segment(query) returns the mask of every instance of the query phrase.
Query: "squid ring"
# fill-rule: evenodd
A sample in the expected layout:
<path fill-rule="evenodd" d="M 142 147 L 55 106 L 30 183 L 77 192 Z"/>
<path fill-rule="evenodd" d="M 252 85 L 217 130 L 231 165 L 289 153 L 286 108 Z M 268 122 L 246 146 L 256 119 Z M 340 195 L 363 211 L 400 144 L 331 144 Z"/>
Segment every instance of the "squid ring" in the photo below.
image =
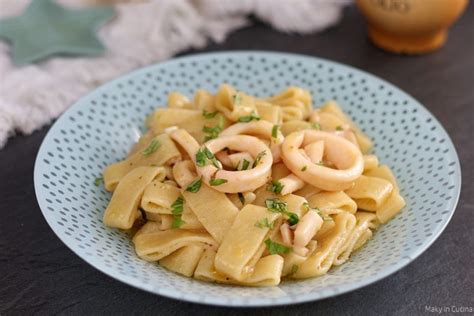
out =
<path fill-rule="evenodd" d="M 253 121 L 246 123 L 238 123 L 231 126 L 221 132 L 219 136 L 236 135 L 243 135 L 262 136 L 270 141 L 270 147 L 272 154 L 274 163 L 281 161 L 281 145 L 284 140 L 284 136 L 278 128 L 276 132 L 276 137 L 273 137 L 274 127 L 272 123 L 262 120 L 258 121 Z"/>
<path fill-rule="evenodd" d="M 208 141 L 203 145 L 213 154 L 227 147 L 232 150 L 249 152 L 255 160 L 253 168 L 237 171 L 225 170 L 217 167 L 212 163 L 200 167 L 196 161 L 196 168 L 198 173 L 202 176 L 203 180 L 216 190 L 225 193 L 234 193 L 252 191 L 265 184 L 271 178 L 271 167 L 273 163 L 273 159 L 269 149 L 262 141 L 255 137 L 246 135 L 237 135 L 221 136 L 218 138 Z"/>
<path fill-rule="evenodd" d="M 305 131 L 294 132 L 287 136 L 282 145 L 282 159 L 285 164 L 293 173 L 306 182 L 321 189 L 329 191 L 335 191 L 344 190 L 350 187 L 355 180 L 362 174 L 364 165 L 363 161 L 363 157 L 359 149 L 351 142 L 343 138 L 327 132 L 312 130 L 303 130 Z M 333 164 L 338 169 L 333 169 L 322 165 L 316 164 L 302 154 L 299 148 L 318 141 L 324 141 L 324 157 Z"/>

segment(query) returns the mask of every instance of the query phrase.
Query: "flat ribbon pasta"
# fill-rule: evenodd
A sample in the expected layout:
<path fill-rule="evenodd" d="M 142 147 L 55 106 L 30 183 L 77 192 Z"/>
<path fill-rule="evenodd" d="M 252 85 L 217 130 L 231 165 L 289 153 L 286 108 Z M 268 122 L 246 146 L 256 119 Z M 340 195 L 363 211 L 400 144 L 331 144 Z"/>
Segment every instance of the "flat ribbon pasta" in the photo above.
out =
<path fill-rule="evenodd" d="M 148 261 L 157 261 L 186 246 L 194 245 L 213 249 L 217 249 L 218 244 L 208 233 L 202 232 L 194 232 L 181 229 L 169 229 L 171 230 L 160 231 L 148 231 L 145 233 L 137 233 L 133 240 L 137 254 L 141 259 Z"/>
<path fill-rule="evenodd" d="M 160 214 L 172 214 L 172 205 L 180 195 L 180 190 L 176 187 L 172 185 L 164 183 L 160 181 L 155 180 L 148 185 L 145 189 L 141 201 L 141 206 L 146 212 Z"/>
<path fill-rule="evenodd" d="M 312 109 L 312 102 L 311 95 L 308 91 L 298 87 L 292 86 L 280 93 L 267 99 L 268 102 L 281 106 L 282 114 L 282 118 L 284 122 L 294 120 L 302 120 L 308 118 L 309 115 Z"/>
<path fill-rule="evenodd" d="M 269 122 L 273 124 L 281 124 L 282 122 L 281 111 L 281 107 L 264 101 L 256 99 L 255 101 L 255 105 L 259 116 L 261 120 L 264 120 Z"/>
<path fill-rule="evenodd" d="M 244 93 L 236 91 L 233 87 L 223 84 L 219 89 L 215 97 L 215 101 L 214 105 L 217 110 L 223 113 L 225 117 L 234 122 L 240 119 L 239 118 L 251 115 L 256 112 L 256 108 L 254 99 Z"/>
<path fill-rule="evenodd" d="M 369 239 L 372 234 L 371 229 L 375 229 L 377 226 L 377 219 L 375 214 L 366 212 L 358 212 L 355 214 L 356 218 L 356 225 L 344 243 L 338 251 L 338 253 L 333 263 L 336 266 L 340 265 L 347 261 L 350 255 L 356 247 L 358 248 Z"/>
<path fill-rule="evenodd" d="M 376 211 L 377 217 L 381 223 L 386 223 L 396 215 L 406 204 L 405 200 L 400 194 L 398 185 L 395 177 L 388 166 L 384 165 L 368 170 L 365 174 L 366 176 L 375 177 L 387 180 L 392 184 L 393 188 L 392 192 L 385 202 L 378 207 Z"/>
<path fill-rule="evenodd" d="M 350 198 L 347 194 L 342 191 L 335 192 L 322 192 L 315 194 L 308 198 L 308 202 L 310 206 L 314 208 L 318 208 L 322 210 L 335 209 L 339 209 L 354 214 L 357 210 L 357 205 L 355 201 Z"/>
<path fill-rule="evenodd" d="M 252 262 L 255 257 L 261 255 L 264 249 L 262 246 L 265 239 L 269 234 L 269 227 L 258 227 L 254 224 L 264 219 L 271 223 L 277 220 L 282 214 L 269 212 L 268 209 L 250 204 L 240 210 L 234 222 L 227 232 L 217 252 L 214 263 L 217 271 L 234 279 L 240 281 L 244 280 L 251 274 L 253 267 Z"/>
<path fill-rule="evenodd" d="M 299 267 L 295 273 L 290 276 L 293 278 L 307 278 L 325 274 L 333 264 L 340 248 L 349 236 L 356 224 L 356 219 L 354 215 L 346 212 L 343 212 L 334 216 L 335 226 L 328 235 L 317 241 L 318 241 L 318 247 L 316 250 L 308 259 L 298 266 Z"/>
<path fill-rule="evenodd" d="M 259 259 L 255 265 L 253 270 L 245 280 L 236 280 L 217 272 L 214 265 L 216 252 L 212 250 L 206 250 L 197 267 L 194 276 L 195 278 L 200 280 L 220 283 L 253 286 L 267 286 L 278 285 L 280 282 L 281 274 L 284 262 L 283 258 L 278 255 L 270 255 Z"/>
<path fill-rule="evenodd" d="M 138 167 L 129 172 L 126 176 L 122 178 L 113 194 L 108 206 L 105 211 L 103 219 L 106 226 L 124 229 L 130 229 L 135 221 L 136 215 L 140 201 L 146 186 L 155 178 L 159 178 L 163 179 L 165 175 L 165 170 L 161 167 Z"/>
<path fill-rule="evenodd" d="M 197 141 L 201 143 L 205 140 L 206 136 L 203 130 L 204 126 L 212 127 L 221 124 L 223 129 L 230 123 L 219 114 L 212 118 L 207 118 L 203 116 L 203 112 L 199 110 L 170 108 L 168 109 L 159 109 L 154 113 L 150 123 L 152 131 L 157 134 L 164 133 L 169 127 L 174 127 L 186 129 Z"/>
<path fill-rule="evenodd" d="M 200 245 L 189 245 L 181 248 L 167 256 L 159 260 L 160 265 L 170 270 L 183 275 L 189 277 L 193 276 L 196 268 L 203 254 L 205 249 Z"/>
<path fill-rule="evenodd" d="M 393 185 L 388 181 L 384 179 L 375 177 L 369 177 L 362 174 L 355 182 L 353 187 L 345 191 L 347 195 L 354 199 L 358 206 L 358 208 L 369 211 L 376 211 L 389 197 L 393 189 Z"/>
<path fill-rule="evenodd" d="M 203 184 L 198 193 L 186 191 L 186 189 L 182 189 L 182 194 L 185 200 L 185 204 L 188 205 L 199 221 L 214 238 L 219 242 L 223 241 L 224 236 L 232 224 L 239 210 L 228 198 L 225 194 L 212 189 Z"/>
<path fill-rule="evenodd" d="M 160 166 L 177 161 L 181 159 L 181 154 L 170 137 L 166 134 L 162 134 L 157 136 L 156 136 L 151 140 L 149 146 L 154 140 L 154 144 L 157 148 L 152 152 L 147 154 L 146 152 L 141 151 L 134 154 L 125 160 L 110 165 L 105 168 L 103 176 L 106 190 L 113 191 L 121 179 L 134 168 L 142 166 L 153 166 L 151 165 Z"/>

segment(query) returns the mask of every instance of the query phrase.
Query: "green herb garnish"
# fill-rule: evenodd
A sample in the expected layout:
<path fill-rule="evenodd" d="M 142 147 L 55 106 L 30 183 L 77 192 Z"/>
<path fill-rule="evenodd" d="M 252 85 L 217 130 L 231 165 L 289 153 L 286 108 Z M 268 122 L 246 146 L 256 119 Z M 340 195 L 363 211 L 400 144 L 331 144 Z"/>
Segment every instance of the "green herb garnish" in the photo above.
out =
<path fill-rule="evenodd" d="M 266 228 L 273 229 L 274 227 L 274 222 L 271 222 L 267 219 L 269 218 L 265 218 L 260 220 L 255 223 L 255 226 L 259 228 L 263 228 L 268 227 Z"/>
<path fill-rule="evenodd" d="M 100 177 L 95 178 L 94 182 L 95 186 L 99 186 L 102 182 L 103 183 L 104 180 L 102 176 L 98 176 Z"/>
<path fill-rule="evenodd" d="M 203 150 L 201 149 L 199 149 L 196 154 L 196 164 L 197 166 L 202 167 L 206 165 L 206 156 Z"/>
<path fill-rule="evenodd" d="M 215 167 L 220 169 L 219 163 L 214 155 L 207 147 L 202 147 L 204 148 L 200 148 L 196 154 L 196 162 L 197 166 L 202 167 L 204 167 L 209 162 L 211 162 Z"/>
<path fill-rule="evenodd" d="M 291 250 L 292 249 L 281 244 L 274 242 L 270 239 L 266 239 L 268 240 L 265 240 L 265 244 L 268 250 L 271 255 L 278 254 L 286 254 L 290 252 Z"/>
<path fill-rule="evenodd" d="M 198 192 L 202 184 L 202 181 L 200 177 L 192 182 L 187 186 L 186 191 L 194 193 Z"/>
<path fill-rule="evenodd" d="M 221 131 L 223 130 L 224 126 L 224 119 L 222 115 L 219 115 L 219 121 L 217 125 L 213 127 L 204 126 L 202 130 L 205 134 L 206 133 L 204 141 L 206 142 L 206 141 L 217 138 Z M 214 112 L 212 113 L 216 113 L 218 112 Z"/>
<path fill-rule="evenodd" d="M 181 218 L 183 211 L 183 207 L 184 201 L 182 197 L 181 196 L 176 199 L 176 201 L 171 205 L 173 217 L 172 227 L 173 229 L 178 228 L 184 224 L 186 223 Z"/>
<path fill-rule="evenodd" d="M 320 162 L 316 162 L 315 164 L 321 166 L 325 166 L 324 162 L 322 161 L 318 161 Z"/>
<path fill-rule="evenodd" d="M 313 208 L 306 202 L 302 205 L 309 211 L 313 211 L 317 212 L 319 216 L 324 220 L 322 221 L 332 221 L 333 219 L 329 216 L 324 215 L 320 209 L 316 207 L 317 208 Z"/>
<path fill-rule="evenodd" d="M 247 170 L 250 164 L 250 161 L 249 161 L 245 159 L 243 159 L 241 166 L 241 170 Z"/>
<path fill-rule="evenodd" d="M 239 192 L 238 195 L 238 197 L 242 205 L 245 205 L 245 198 L 243 194 L 244 193 Z"/>
<path fill-rule="evenodd" d="M 182 217 L 173 217 L 173 220 L 171 226 L 172 229 L 180 228 L 182 225 L 186 223 L 185 221 L 180 218 Z"/>
<path fill-rule="evenodd" d="M 294 275 L 298 270 L 299 266 L 295 264 L 293 264 L 289 274 L 287 275 L 289 276 Z"/>
<path fill-rule="evenodd" d="M 299 216 L 295 213 L 291 212 L 287 212 L 286 214 L 288 217 L 288 221 L 291 226 L 294 225 L 296 225 L 299 221 Z"/>
<path fill-rule="evenodd" d="M 172 210 L 172 214 L 175 215 L 181 215 L 183 211 L 184 200 L 180 195 L 171 206 Z"/>
<path fill-rule="evenodd" d="M 301 170 L 302 172 L 303 170 L 303 172 L 307 170 L 307 166 L 306 165 L 302 167 Z"/>
<path fill-rule="evenodd" d="M 203 110 L 202 114 L 204 118 L 209 119 L 211 119 L 215 117 L 218 113 L 218 111 L 212 112 L 208 112 L 204 110 Z"/>
<path fill-rule="evenodd" d="M 311 128 L 317 130 L 321 130 L 321 126 L 320 123 L 316 122 L 314 122 L 311 124 Z"/>
<path fill-rule="evenodd" d="M 273 138 L 277 138 L 278 134 L 278 132 L 279 126 L 277 125 L 273 125 L 272 132 L 272 136 Z"/>
<path fill-rule="evenodd" d="M 288 218 L 288 222 L 292 225 L 296 225 L 299 221 L 299 216 L 295 213 L 289 211 L 288 209 L 288 205 L 287 203 L 276 198 L 274 199 L 269 199 L 265 200 L 265 204 L 268 210 L 274 213 L 281 213 L 287 216 Z"/>
<path fill-rule="evenodd" d="M 278 194 L 280 194 L 282 190 L 285 187 L 278 181 L 273 181 L 266 187 L 267 191 L 272 192 Z"/>
<path fill-rule="evenodd" d="M 287 204 L 286 202 L 280 200 L 275 198 L 276 199 L 266 199 L 265 201 L 265 205 L 269 211 L 276 213 L 284 213 L 288 211 Z"/>
<path fill-rule="evenodd" d="M 160 143 L 157 139 L 153 139 L 150 143 L 147 148 L 142 151 L 142 154 L 145 156 L 151 155 L 153 153 L 159 148 L 161 144 Z"/>
<path fill-rule="evenodd" d="M 255 159 L 255 160 L 252 167 L 255 168 L 260 162 L 263 157 L 264 156 L 266 155 L 266 151 L 263 151 L 259 153 Z"/>
<path fill-rule="evenodd" d="M 206 147 L 205 146 L 203 150 L 206 157 L 216 168 L 220 168 L 219 164 L 214 154 Z"/>
<path fill-rule="evenodd" d="M 204 126 L 202 130 L 203 132 L 207 134 L 206 136 L 205 134 L 204 142 L 206 142 L 209 140 L 217 138 L 221 130 L 217 126 L 215 127 L 208 127 Z"/>
<path fill-rule="evenodd" d="M 250 115 L 246 116 L 239 117 L 238 122 L 249 122 L 253 120 L 259 121 L 261 118 L 254 112 L 253 111 Z"/>
<path fill-rule="evenodd" d="M 210 185 L 212 186 L 216 186 L 221 185 L 228 182 L 228 180 L 224 179 L 211 179 L 209 182 Z"/>
<path fill-rule="evenodd" d="M 339 125 L 340 126 L 336 126 L 336 130 L 339 131 L 343 131 L 343 128 Z"/>

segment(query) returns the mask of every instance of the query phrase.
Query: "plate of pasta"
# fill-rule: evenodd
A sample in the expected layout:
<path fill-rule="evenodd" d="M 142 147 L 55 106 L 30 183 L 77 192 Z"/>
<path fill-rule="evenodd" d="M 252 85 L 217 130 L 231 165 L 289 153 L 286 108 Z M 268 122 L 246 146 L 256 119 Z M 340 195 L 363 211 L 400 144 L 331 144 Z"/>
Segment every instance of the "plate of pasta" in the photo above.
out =
<path fill-rule="evenodd" d="M 191 302 L 231 306 L 264 306 L 296 303 L 320 299 L 351 291 L 379 280 L 402 268 L 428 248 L 442 232 L 454 212 L 460 191 L 460 166 L 454 146 L 440 123 L 417 101 L 386 81 L 354 68 L 319 58 L 288 54 L 263 52 L 230 52 L 183 57 L 141 69 L 104 85 L 80 100 L 61 116 L 48 133 L 38 153 L 34 173 L 35 189 L 39 205 L 48 223 L 60 239 L 82 259 L 113 278 L 146 291 Z"/>

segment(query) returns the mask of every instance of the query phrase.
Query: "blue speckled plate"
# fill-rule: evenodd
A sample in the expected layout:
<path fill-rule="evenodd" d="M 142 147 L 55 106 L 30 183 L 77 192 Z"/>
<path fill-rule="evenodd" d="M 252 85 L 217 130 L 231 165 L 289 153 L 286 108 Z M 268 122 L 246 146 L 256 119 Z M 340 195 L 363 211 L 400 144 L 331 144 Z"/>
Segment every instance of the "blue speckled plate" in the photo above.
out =
<path fill-rule="evenodd" d="M 177 299 L 200 303 L 230 306 L 256 306 L 289 304 L 321 299 L 357 289 L 388 276 L 411 262 L 431 245 L 447 225 L 455 209 L 461 186 L 460 164 L 451 140 L 439 122 L 419 103 L 407 94 L 385 81 L 359 70 L 323 59 L 288 54 L 261 52 L 231 52 L 183 57 L 142 69 L 108 83 L 80 100 L 60 117 L 48 133 L 38 153 L 34 174 L 35 190 L 40 207 L 51 228 L 66 245 L 85 261 L 113 278 L 146 291 Z M 102 222 L 102 215 L 111 195 L 101 187 L 96 187 L 93 182 L 106 165 L 124 158 L 128 150 L 143 130 L 145 117 L 157 107 L 165 104 L 168 93 L 177 90 L 191 96 L 198 87 L 215 91 L 222 82 L 229 83 L 244 91 L 261 96 L 272 94 L 290 85 L 300 86 L 312 91 L 315 107 L 330 99 L 335 99 L 375 142 L 375 152 L 382 162 L 392 167 L 399 181 L 402 195 L 406 198 L 407 205 L 395 219 L 380 228 L 369 242 L 346 263 L 321 277 L 299 281 L 283 282 L 280 286 L 271 288 L 253 288 L 205 283 L 177 275 L 154 264 L 143 261 L 136 256 L 129 236 L 116 230 L 105 227 Z"/>

